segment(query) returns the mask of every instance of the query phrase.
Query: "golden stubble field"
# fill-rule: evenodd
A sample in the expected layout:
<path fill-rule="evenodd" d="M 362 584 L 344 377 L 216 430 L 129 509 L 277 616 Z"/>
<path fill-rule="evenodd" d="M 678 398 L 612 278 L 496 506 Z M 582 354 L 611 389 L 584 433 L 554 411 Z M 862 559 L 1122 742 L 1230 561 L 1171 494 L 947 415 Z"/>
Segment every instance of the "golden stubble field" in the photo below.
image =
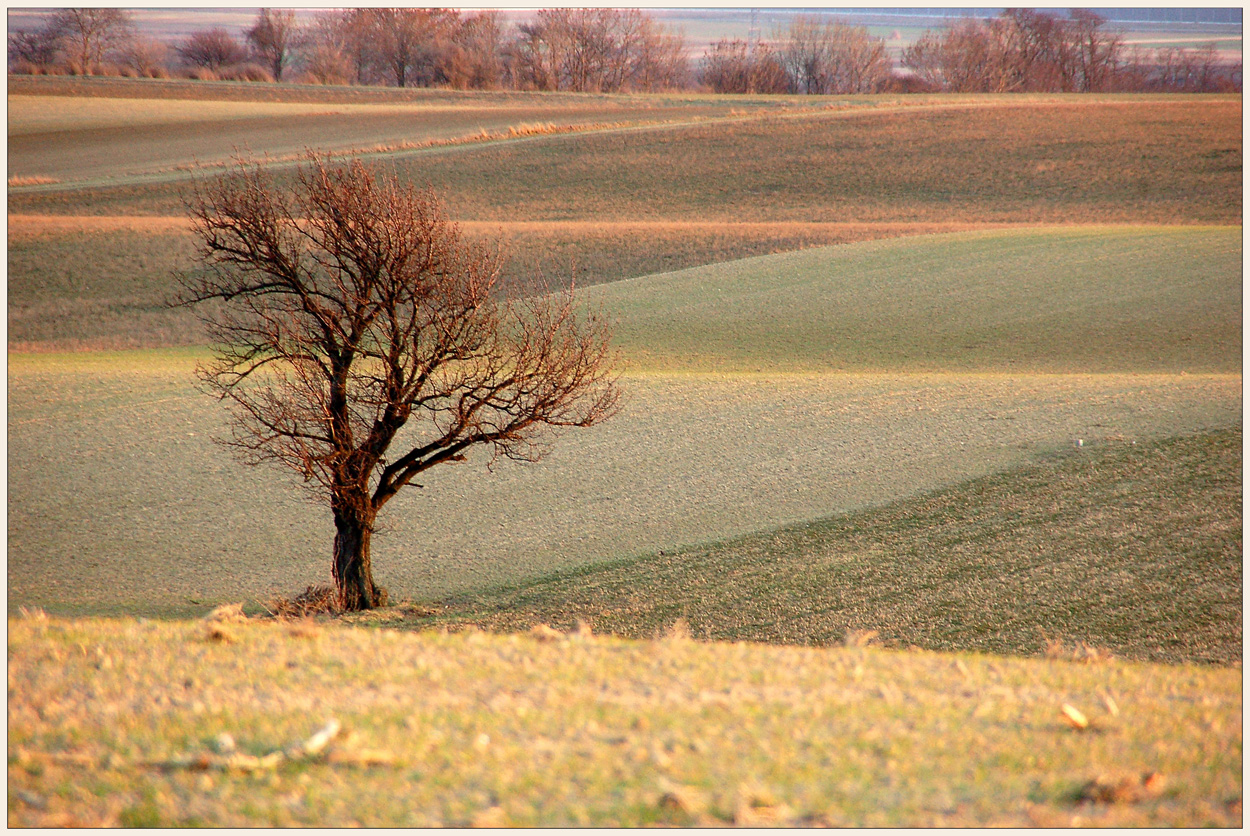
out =
<path fill-rule="evenodd" d="M 36 826 L 694 826 L 1238 826 L 1241 821 L 1241 672 L 1224 668 L 1059 661 L 890 651 L 860 647 L 818 649 L 691 641 L 678 631 L 655 643 L 543 631 L 522 635 L 412 633 L 277 623 L 62 620 L 36 615 L 9 619 L 9 826 Z"/>

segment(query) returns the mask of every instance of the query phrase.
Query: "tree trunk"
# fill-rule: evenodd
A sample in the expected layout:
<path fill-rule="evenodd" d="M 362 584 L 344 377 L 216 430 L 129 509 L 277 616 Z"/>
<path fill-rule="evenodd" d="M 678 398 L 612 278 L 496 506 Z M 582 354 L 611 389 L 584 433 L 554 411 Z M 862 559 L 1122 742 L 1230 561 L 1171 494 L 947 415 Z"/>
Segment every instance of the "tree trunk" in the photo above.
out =
<path fill-rule="evenodd" d="M 373 518 L 363 520 L 354 515 L 336 512 L 335 516 L 336 534 L 334 545 L 333 575 L 340 598 L 340 603 L 345 611 L 367 610 L 387 604 L 387 592 L 374 583 L 371 570 L 370 546 Z"/>

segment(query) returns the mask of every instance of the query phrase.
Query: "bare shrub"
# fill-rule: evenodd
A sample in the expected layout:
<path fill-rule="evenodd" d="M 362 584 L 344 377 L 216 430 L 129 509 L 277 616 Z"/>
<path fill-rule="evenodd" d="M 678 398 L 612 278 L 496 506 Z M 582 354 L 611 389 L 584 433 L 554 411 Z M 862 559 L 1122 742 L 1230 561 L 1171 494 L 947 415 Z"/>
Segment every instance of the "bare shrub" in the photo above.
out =
<path fill-rule="evenodd" d="M 265 68 L 257 64 L 251 62 L 221 68 L 218 72 L 218 79 L 225 81 L 258 82 L 272 83 L 275 79 L 272 74 Z"/>
<path fill-rule="evenodd" d="M 246 49 L 223 27 L 215 27 L 192 34 L 174 49 L 189 66 L 203 67 L 214 71 L 227 66 L 241 62 L 246 56 Z"/>
<path fill-rule="evenodd" d="M 19 60 L 10 66 L 9 73 L 17 75 L 42 75 L 46 72 L 44 66 L 30 61 Z"/>
<path fill-rule="evenodd" d="M 184 70 L 184 77 L 191 80 L 200 81 L 215 81 L 219 80 L 218 74 L 212 70 L 204 67 L 193 67 Z"/>
<path fill-rule="evenodd" d="M 152 77 L 152 73 L 165 70 L 169 54 L 169 48 L 163 43 L 155 39 L 135 37 L 117 52 L 118 61 L 123 69 L 123 75 L 130 77 Z"/>

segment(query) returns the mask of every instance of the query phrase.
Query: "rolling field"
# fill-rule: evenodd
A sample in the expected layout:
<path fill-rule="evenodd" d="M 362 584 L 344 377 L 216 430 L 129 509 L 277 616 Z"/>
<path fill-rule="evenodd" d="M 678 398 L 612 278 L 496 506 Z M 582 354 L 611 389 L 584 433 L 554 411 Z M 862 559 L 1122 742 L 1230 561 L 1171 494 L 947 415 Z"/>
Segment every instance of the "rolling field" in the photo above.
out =
<path fill-rule="evenodd" d="M 1117 657 L 1171 663 L 1238 664 L 1242 658 L 1241 538 L 1242 434 L 1238 428 L 1143 444 L 1119 442 L 1091 451 L 1065 451 L 1032 466 L 984 477 L 881 507 L 710 544 L 561 573 L 501 590 L 456 596 L 428 612 L 426 625 L 470 625 L 511 633 L 547 623 L 570 630 L 580 621 L 611 634 L 647 639 L 681 618 L 694 636 L 720 641 L 749 640 L 791 645 L 839 645 L 848 634 L 873 634 L 886 646 L 1038 656 L 1056 644 L 1071 650 L 1085 644 Z"/>
<path fill-rule="evenodd" d="M 16 350 L 67 350 L 140 348 L 202 345 L 206 336 L 191 312 L 168 309 L 163 303 L 171 291 L 171 274 L 191 268 L 195 246 L 182 219 L 171 217 L 9 216 L 8 346 Z M 501 282 L 513 293 L 533 286 L 537 273 L 557 278 L 573 276 L 581 286 L 807 247 L 962 229 L 960 224 L 874 224 L 647 222 L 484 222 L 463 223 L 468 238 L 490 242 L 502 238 L 510 256 Z"/>
<path fill-rule="evenodd" d="M 407 178 L 442 190 L 454 215 L 462 220 L 529 220 L 797 222 L 1156 223 L 1241 223 L 1240 98 L 1229 96 L 1142 97 L 1080 96 L 978 97 L 832 97 L 825 106 L 786 109 L 741 103 L 740 113 L 702 123 L 679 116 L 702 102 L 678 99 L 668 111 L 672 123 L 500 139 L 377 154 Z M 176 216 L 182 212 L 177 179 L 125 175 L 126 160 L 148 145 L 124 137 L 108 187 L 50 185 L 10 188 L 9 207 L 13 214 L 138 215 Z M 258 139 L 248 143 L 252 155 L 281 151 Z"/>
<path fill-rule="evenodd" d="M 445 468 L 430 474 L 427 490 L 398 496 L 376 543 L 378 573 L 397 595 L 428 597 L 517 582 L 543 573 L 716 539 L 867 507 L 1020 465 L 1076 444 L 1150 440 L 1240 424 L 1238 238 L 1227 231 L 1185 228 L 1071 233 L 964 233 L 810 250 L 591 288 L 583 292 L 617 322 L 627 371 L 625 412 L 611 423 L 569 436 L 537 467 Z M 88 611 L 189 612 L 196 604 L 290 589 L 324 576 L 330 518 L 272 474 L 238 467 L 208 441 L 225 419 L 218 405 L 192 390 L 192 352 L 10 355 L 10 601 Z M 1083 277 L 1068 284 L 1043 265 L 1098 263 L 1104 285 Z M 886 302 L 872 291 L 890 263 L 909 265 Z M 181 556 L 177 571 L 146 575 L 142 566 L 171 551 Z M 1185 277 L 1186 306 L 1168 290 L 1167 276 Z M 914 334 L 914 358 L 900 357 L 900 334 Z M 692 355 L 690 335 L 702 336 L 701 355 Z M 1090 357 L 1114 358 L 1116 363 L 1089 367 Z"/>
<path fill-rule="evenodd" d="M 505 137 L 537 125 L 550 132 L 587 130 L 590 126 L 627 126 L 639 123 L 664 123 L 668 115 L 653 108 L 573 100 L 565 107 L 506 102 L 487 108 L 468 103 L 439 102 L 390 104 L 319 103 L 101 98 L 83 100 L 71 115 L 66 113 L 63 96 L 14 95 L 9 123 L 10 177 L 43 178 L 63 188 L 99 185 L 118 180 L 160 181 L 185 178 L 193 164 L 218 165 L 237 153 L 289 157 L 311 146 L 337 151 L 360 151 L 473 141 L 489 134 Z M 729 108 L 711 106 L 677 112 L 682 121 L 723 115 Z"/>
<path fill-rule="evenodd" d="M 196 344 L 203 339 L 192 318 L 161 308 L 171 271 L 186 268 L 191 251 L 180 196 L 193 163 L 222 159 L 236 148 L 282 157 L 307 146 L 395 150 L 371 155 L 409 179 L 437 186 L 470 236 L 503 237 L 510 243 L 509 285 L 524 288 L 535 271 L 587 285 L 814 246 L 950 231 L 1038 224 L 1241 224 L 1240 98 L 1227 96 L 983 96 L 850 97 L 564 96 L 297 88 L 281 91 L 266 85 L 210 85 L 25 78 L 10 87 L 10 173 L 17 177 L 74 177 L 37 169 L 36 163 L 95 166 L 90 180 L 10 188 L 9 342 L 22 349 L 122 348 Z M 515 136 L 491 134 L 535 126 L 586 127 L 586 131 Z M 404 149 L 461 133 L 471 141 Z M 296 142 L 281 119 L 301 125 Z M 46 153 L 65 141 L 67 154 Z M 214 147 L 181 147 L 182 140 Z"/>
<path fill-rule="evenodd" d="M 13 78 L 9 79 L 8 432 L 9 826 L 569 825 L 1240 826 L 1242 601 L 1242 197 L 1240 96 L 843 97 L 569 96 Z M 331 515 L 280 472 L 241 467 L 210 439 L 224 431 L 224 410 L 194 388 L 193 366 L 208 355 L 195 319 L 163 304 L 194 255 L 180 200 L 194 163 L 224 160 L 233 145 L 273 157 L 280 178 L 303 147 L 360 152 L 414 182 L 438 187 L 470 238 L 507 240 L 506 293 L 526 293 L 536 274 L 577 278 L 580 297 L 615 321 L 625 400 L 617 418 L 560 439 L 542 463 L 437 468 L 386 508 L 373 547 L 374 570 L 395 606 L 331 622 L 193 621 L 218 604 L 244 602 L 249 613 L 330 577 Z M 264 757 L 306 739 L 332 716 L 343 723 L 325 750 Z M 362 781 L 383 801 L 360 805 Z"/>

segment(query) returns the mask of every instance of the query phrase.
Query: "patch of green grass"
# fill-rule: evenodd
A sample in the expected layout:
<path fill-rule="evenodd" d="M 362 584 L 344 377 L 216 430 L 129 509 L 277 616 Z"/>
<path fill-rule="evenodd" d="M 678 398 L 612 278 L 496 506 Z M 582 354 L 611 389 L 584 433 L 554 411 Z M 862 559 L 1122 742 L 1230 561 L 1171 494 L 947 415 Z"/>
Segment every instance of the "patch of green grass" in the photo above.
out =
<path fill-rule="evenodd" d="M 497 592 L 467 595 L 445 601 L 447 612 L 431 621 L 517 631 L 541 622 L 569 628 L 582 619 L 601 632 L 638 638 L 653 636 L 681 617 L 696 637 L 825 646 L 842 642 L 848 631 L 877 631 L 888 646 L 1032 655 L 1043 652 L 1049 639 L 1072 647 L 1081 642 L 1130 658 L 1169 662 L 1238 663 L 1242 655 L 1242 434 L 1238 428 L 1139 445 L 1116 444 L 1093 452 L 1073 450 L 1044 465 L 997 474 L 879 508 L 717 543 L 572 571 Z"/>
<path fill-rule="evenodd" d="M 1241 821 L 1241 684 L 1239 670 L 1117 662 L 1097 664 L 851 648 L 822 649 L 697 642 L 675 637 L 649 643 L 581 636 L 542 641 L 528 636 L 448 635 L 255 622 L 226 625 L 233 642 L 209 641 L 205 623 L 31 618 L 9 619 L 9 827 L 199 824 L 205 826 L 470 826 L 812 825 L 882 827 L 951 826 L 1234 826 Z M 326 755 L 258 771 L 187 769 L 178 758 L 206 754 L 224 732 L 246 753 L 265 753 L 305 740 L 331 716 L 343 724 Z M 1139 779 L 1147 771 L 1163 775 L 1163 789 L 1113 803 L 1081 800 L 1083 787 L 1103 776 Z M 1081 732 L 1062 719 L 1064 703 L 1082 710 L 1090 726 Z M 374 766 L 353 762 L 352 755 L 371 751 L 386 756 Z M 59 792 L 89 783 L 112 792 Z M 61 736 L 67 726 L 80 731 L 72 743 Z"/>
<path fill-rule="evenodd" d="M 584 295 L 617 322 L 615 341 L 630 361 L 645 367 L 730 370 L 775 369 L 888 369 L 1029 372 L 1238 372 L 1241 367 L 1241 231 L 1232 227 L 1093 227 L 973 232 L 869 242 L 743 260 L 590 288 Z"/>

